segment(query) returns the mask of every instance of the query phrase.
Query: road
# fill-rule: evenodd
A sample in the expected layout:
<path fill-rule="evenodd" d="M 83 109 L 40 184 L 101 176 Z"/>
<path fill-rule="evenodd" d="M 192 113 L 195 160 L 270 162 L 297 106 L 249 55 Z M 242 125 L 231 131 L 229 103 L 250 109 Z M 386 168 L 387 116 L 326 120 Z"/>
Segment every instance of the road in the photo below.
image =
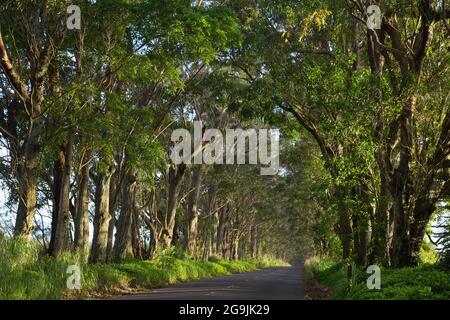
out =
<path fill-rule="evenodd" d="M 303 298 L 303 267 L 276 267 L 256 271 L 219 277 L 176 284 L 142 293 L 116 297 L 113 299 L 128 300 L 299 300 Z"/>

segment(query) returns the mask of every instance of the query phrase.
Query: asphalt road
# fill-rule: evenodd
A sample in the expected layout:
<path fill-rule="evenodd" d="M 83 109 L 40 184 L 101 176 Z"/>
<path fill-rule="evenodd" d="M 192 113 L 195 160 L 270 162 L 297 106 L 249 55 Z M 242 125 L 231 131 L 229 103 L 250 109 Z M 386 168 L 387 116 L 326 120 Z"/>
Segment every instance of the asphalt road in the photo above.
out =
<path fill-rule="evenodd" d="M 142 293 L 118 297 L 113 299 L 128 300 L 299 300 L 303 298 L 303 267 L 277 267 L 257 271 L 218 277 L 208 279 L 176 284 Z"/>

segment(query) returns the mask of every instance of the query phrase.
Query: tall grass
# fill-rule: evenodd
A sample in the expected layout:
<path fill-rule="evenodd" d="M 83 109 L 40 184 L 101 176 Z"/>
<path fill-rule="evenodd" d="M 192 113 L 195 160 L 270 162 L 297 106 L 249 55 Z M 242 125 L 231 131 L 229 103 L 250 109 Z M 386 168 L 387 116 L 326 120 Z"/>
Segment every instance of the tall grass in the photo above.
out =
<path fill-rule="evenodd" d="M 57 258 L 53 258 L 41 253 L 37 245 L 23 240 L 4 239 L 0 243 L 0 299 L 55 299 L 88 298 L 92 296 L 111 294 L 138 289 L 146 289 L 158 287 L 172 283 L 248 271 L 266 267 L 287 265 L 283 262 L 269 259 L 259 260 L 229 261 L 211 257 L 210 261 L 199 261 L 187 259 L 179 256 L 170 251 L 161 253 L 156 259 L 151 261 L 129 260 L 122 263 L 113 263 L 89 265 L 82 259 L 74 254 L 66 253 Z M 81 270 L 81 290 L 69 290 L 66 283 L 68 278 L 67 269 L 68 265 L 78 265 Z"/>
<path fill-rule="evenodd" d="M 66 281 L 67 277 L 66 270 L 68 265 L 80 265 L 80 260 L 77 256 L 66 253 L 62 255 L 57 259 L 49 257 L 41 253 L 39 247 L 34 243 L 19 239 L 15 240 L 9 239 L 0 240 L 0 299 L 58 299 L 62 297 L 66 288 Z"/>

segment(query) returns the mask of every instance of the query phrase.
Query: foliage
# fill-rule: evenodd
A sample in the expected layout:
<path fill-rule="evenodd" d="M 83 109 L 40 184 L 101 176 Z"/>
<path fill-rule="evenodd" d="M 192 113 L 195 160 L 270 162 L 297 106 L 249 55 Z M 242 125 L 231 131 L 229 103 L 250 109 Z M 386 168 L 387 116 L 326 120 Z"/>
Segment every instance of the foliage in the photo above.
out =
<path fill-rule="evenodd" d="M 347 292 L 346 268 L 345 264 L 326 259 L 311 258 L 305 262 L 305 276 L 331 288 L 334 298 L 339 299 L 366 300 L 380 299 L 383 300 L 408 300 L 431 299 L 447 300 L 450 299 L 450 273 L 446 271 L 438 265 L 422 265 L 418 267 L 412 267 L 396 269 L 384 268 L 381 269 L 381 290 L 368 290 L 366 282 L 368 275 L 362 268 L 353 267 L 353 281 L 350 293 Z"/>
<path fill-rule="evenodd" d="M 65 253 L 57 258 L 49 257 L 40 253 L 38 245 L 21 240 L 4 239 L 0 244 L 0 299 L 51 299 L 74 298 L 86 298 L 100 294 L 125 293 L 131 290 L 140 289 L 148 289 L 178 282 L 248 271 L 268 267 L 286 265 L 286 263 L 277 260 L 269 259 L 237 261 L 229 261 L 221 259 L 211 261 L 180 259 L 174 254 L 167 253 L 152 261 L 130 260 L 124 263 L 110 264 L 86 264 L 74 254 Z M 81 267 L 82 277 L 81 290 L 68 290 L 66 286 L 67 276 L 66 270 L 69 265 L 77 265 Z"/>

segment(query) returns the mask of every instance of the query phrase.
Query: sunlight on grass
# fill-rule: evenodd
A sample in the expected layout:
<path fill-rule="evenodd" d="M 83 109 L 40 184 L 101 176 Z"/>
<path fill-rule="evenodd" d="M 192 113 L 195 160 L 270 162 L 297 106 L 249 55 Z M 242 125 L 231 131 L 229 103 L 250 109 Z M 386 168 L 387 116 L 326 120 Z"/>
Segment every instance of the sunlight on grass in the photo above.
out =
<path fill-rule="evenodd" d="M 209 261 L 193 260 L 178 256 L 173 252 L 165 252 L 159 255 L 155 260 L 145 261 L 129 259 L 122 263 L 95 264 L 91 265 L 84 263 L 80 257 L 70 253 L 65 253 L 57 258 L 50 257 L 40 253 L 38 248 L 35 244 L 20 240 L 6 239 L 0 242 L 0 299 L 52 299 L 75 298 L 87 298 L 93 295 L 111 294 L 132 289 L 149 289 L 173 283 L 249 271 L 257 269 L 275 266 L 288 265 L 282 261 L 267 259 L 256 260 L 234 261 L 223 260 L 212 256 Z M 66 270 L 69 265 L 79 265 L 82 271 L 82 290 L 67 290 L 66 285 L 67 277 Z"/>

